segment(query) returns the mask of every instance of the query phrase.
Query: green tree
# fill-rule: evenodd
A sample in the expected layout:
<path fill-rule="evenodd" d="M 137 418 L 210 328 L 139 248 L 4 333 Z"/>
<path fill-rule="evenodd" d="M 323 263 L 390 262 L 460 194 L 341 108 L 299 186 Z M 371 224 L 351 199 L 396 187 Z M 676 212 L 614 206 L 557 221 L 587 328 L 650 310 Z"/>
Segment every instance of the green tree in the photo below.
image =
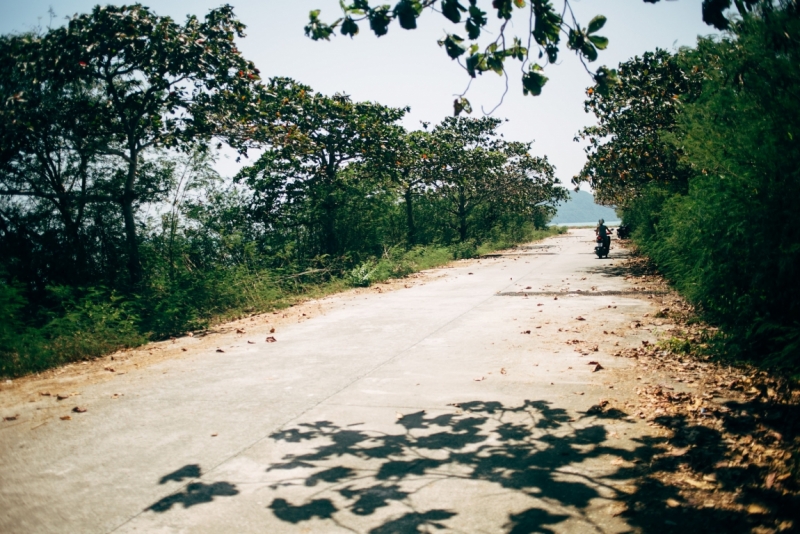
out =
<path fill-rule="evenodd" d="M 242 57 L 234 41 L 235 37 L 243 37 L 244 25 L 236 19 L 230 6 L 212 10 L 202 22 L 192 15 L 183 26 L 166 17 L 161 17 L 139 4 L 119 7 L 97 7 L 89 14 L 76 16 L 64 27 L 50 30 L 15 58 L 18 63 L 30 66 L 34 79 L 68 95 L 79 88 L 88 91 L 92 104 L 76 120 L 95 131 L 95 138 L 103 141 L 94 147 L 97 153 L 122 159 L 125 169 L 120 191 L 114 193 L 124 220 L 130 281 L 136 286 L 142 279 L 135 211 L 139 200 L 142 158 L 146 151 L 157 148 L 188 150 L 205 145 L 213 136 L 221 136 L 236 146 L 244 147 L 250 132 L 240 119 L 255 113 L 261 96 L 257 68 Z"/>
<path fill-rule="evenodd" d="M 620 65 L 620 83 L 605 94 L 591 95 L 586 105 L 597 114 L 601 124 L 583 132 L 591 141 L 587 166 L 574 183 L 587 179 L 606 200 L 621 204 L 624 221 L 635 223 L 634 238 L 639 246 L 699 309 L 723 329 L 729 351 L 738 357 L 764 358 L 773 365 L 800 365 L 800 308 L 796 280 L 800 263 L 800 233 L 794 220 L 800 188 L 800 156 L 795 139 L 800 128 L 796 89 L 800 83 L 800 12 L 795 1 L 759 5 L 731 24 L 721 38 L 701 38 L 696 49 L 685 49 L 675 56 L 661 52 Z"/>
<path fill-rule="evenodd" d="M 500 183 L 495 187 L 499 201 L 494 203 L 503 213 L 526 217 L 532 220 L 537 228 L 542 229 L 555 214 L 558 204 L 569 199 L 568 191 L 555 176 L 555 169 L 545 157 L 535 157 L 530 154 L 531 144 L 515 142 L 507 145 L 504 151 L 507 158 L 502 170 Z"/>
<path fill-rule="evenodd" d="M 382 161 L 373 162 L 372 170 L 378 174 L 385 173 L 394 187 L 398 189 L 404 201 L 406 226 L 406 238 L 408 246 L 413 246 L 417 241 L 417 233 L 414 212 L 414 199 L 432 185 L 433 167 L 433 152 L 435 148 L 434 139 L 430 132 L 423 130 L 408 132 L 398 128 L 396 137 L 392 139 Z"/>
<path fill-rule="evenodd" d="M 471 226 L 484 230 L 489 230 L 502 214 L 511 213 L 533 218 L 536 211 L 565 197 L 566 192 L 556 186 L 560 183 L 554 176 L 554 169 L 545 159 L 532 157 L 529 153 L 530 145 L 523 143 L 508 143 L 501 139 L 497 131 L 501 120 L 488 117 L 478 119 L 450 117 L 433 129 L 434 147 L 432 164 L 436 195 L 443 199 L 444 207 L 451 215 L 460 241 L 464 242 L 475 233 Z M 482 214 L 478 219 L 474 216 L 478 213 Z"/>
<path fill-rule="evenodd" d="M 319 251 L 326 254 L 336 254 L 341 252 L 337 237 L 336 224 L 341 192 L 348 186 L 341 171 L 349 165 L 369 160 L 382 161 L 398 130 L 396 123 L 408 111 L 367 102 L 355 102 L 347 96 L 339 94 L 330 97 L 313 92 L 310 88 L 283 77 L 270 80 L 268 91 L 279 96 L 279 105 L 270 108 L 271 118 L 263 123 L 256 135 L 264 151 L 257 162 L 241 171 L 236 180 L 244 182 L 254 190 L 256 204 L 262 213 L 285 217 L 320 230 Z"/>
<path fill-rule="evenodd" d="M 800 273 L 800 231 L 796 222 L 797 200 L 800 196 L 800 150 L 797 143 L 800 130 L 797 89 L 800 85 L 800 10 L 795 2 L 784 2 L 779 10 L 772 7 L 731 25 L 731 32 L 721 40 L 702 39 L 686 59 L 687 69 L 697 68 L 702 75 L 703 90 L 695 100 L 686 103 L 679 120 L 680 135 L 675 137 L 682 147 L 682 162 L 692 170 L 688 194 L 671 198 L 663 208 L 657 223 L 658 233 L 645 245 L 682 290 L 728 331 L 741 355 L 770 357 L 773 364 L 800 365 L 800 293 L 796 281 Z"/>
<path fill-rule="evenodd" d="M 572 181 L 576 187 L 586 182 L 593 188 L 597 202 L 623 207 L 642 194 L 649 185 L 657 184 L 675 191 L 685 191 L 688 186 L 689 171 L 680 161 L 682 149 L 668 138 L 675 131 L 681 108 L 681 97 L 691 98 L 699 92 L 699 76 L 683 69 L 678 56 L 662 50 L 656 50 L 622 63 L 618 67 L 618 84 L 605 88 L 596 85 L 588 89 L 585 110 L 594 114 L 598 123 L 580 131 L 575 141 L 589 141 L 585 149 L 587 160 L 582 170 Z"/>

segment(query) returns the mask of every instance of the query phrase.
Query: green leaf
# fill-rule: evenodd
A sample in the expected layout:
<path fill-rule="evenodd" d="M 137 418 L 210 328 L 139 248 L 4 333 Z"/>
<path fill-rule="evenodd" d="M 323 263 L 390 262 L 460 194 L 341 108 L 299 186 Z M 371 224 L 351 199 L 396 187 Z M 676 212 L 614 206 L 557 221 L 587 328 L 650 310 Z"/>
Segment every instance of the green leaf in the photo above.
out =
<path fill-rule="evenodd" d="M 589 22 L 588 29 L 587 33 L 591 34 L 601 29 L 605 25 L 607 18 L 602 15 L 598 15 Z"/>
<path fill-rule="evenodd" d="M 580 47 L 581 53 L 587 58 L 590 63 L 596 60 L 598 56 L 597 50 L 593 44 L 587 41 Z"/>
<path fill-rule="evenodd" d="M 459 23 L 461 20 L 461 12 L 465 12 L 467 10 L 456 0 L 443 0 L 441 8 L 442 9 L 442 13 L 446 18 L 455 23 Z"/>
<path fill-rule="evenodd" d="M 561 17 L 554 10 L 549 1 L 543 0 L 538 0 L 533 2 L 533 7 L 535 19 L 534 26 L 532 33 L 536 42 L 542 46 L 546 46 L 549 43 L 558 43 L 560 38 L 560 29 L 562 21 Z"/>
<path fill-rule="evenodd" d="M 502 53 L 496 53 L 488 55 L 486 63 L 489 68 L 490 69 L 499 75 L 502 75 L 504 70 L 503 65 L 504 57 Z"/>
<path fill-rule="evenodd" d="M 359 28 L 356 22 L 350 17 L 346 17 L 343 22 L 341 28 L 341 33 L 346 36 L 348 35 L 352 37 L 359 33 Z"/>
<path fill-rule="evenodd" d="M 480 74 L 485 71 L 489 69 L 486 58 L 485 54 L 480 53 L 476 53 L 467 58 L 466 63 L 466 67 L 468 72 L 471 77 L 475 78 L 476 74 Z"/>
<path fill-rule="evenodd" d="M 609 42 L 607 38 L 600 36 L 593 35 L 589 35 L 588 38 L 595 46 L 598 50 L 605 50 L 607 47 Z"/>
<path fill-rule="evenodd" d="M 559 49 L 557 45 L 550 43 L 545 46 L 545 51 L 548 57 L 548 61 L 551 63 L 556 63 Z"/>
<path fill-rule="evenodd" d="M 463 43 L 464 39 L 457 35 L 453 34 L 448 34 L 446 38 L 437 42 L 440 46 L 444 46 L 450 58 L 455 59 L 462 55 L 466 52 L 466 48 L 460 43 Z"/>
<path fill-rule="evenodd" d="M 469 12 L 470 16 L 465 25 L 469 39 L 474 40 L 480 36 L 481 32 L 481 28 L 487 24 L 488 20 L 486 17 L 487 13 L 483 11 L 475 5 L 471 5 L 469 8 Z"/>
<path fill-rule="evenodd" d="M 401 27 L 408 30 L 417 28 L 416 20 L 420 13 L 421 13 L 422 7 L 418 0 L 402 0 L 394 7 L 394 14 L 398 19 Z"/>
<path fill-rule="evenodd" d="M 385 35 L 388 31 L 388 27 L 391 21 L 388 9 L 388 6 L 381 6 L 381 7 L 373 9 L 369 12 L 370 27 L 378 38 L 379 37 Z"/>
<path fill-rule="evenodd" d="M 568 40 L 567 45 L 569 49 L 574 50 L 579 50 L 583 45 L 585 41 L 584 34 L 579 30 L 574 29 L 570 29 L 568 36 Z"/>
<path fill-rule="evenodd" d="M 461 97 L 454 100 L 453 106 L 454 104 L 454 116 L 458 116 L 462 111 L 468 114 L 472 114 L 472 110 L 471 103 L 465 97 Z"/>
<path fill-rule="evenodd" d="M 524 96 L 530 94 L 534 96 L 540 96 L 543 87 L 549 79 L 539 72 L 543 69 L 538 65 L 534 64 L 531 67 L 529 72 L 524 74 L 522 79 Z"/>
<path fill-rule="evenodd" d="M 320 10 L 312 10 L 309 14 L 309 23 L 304 27 L 305 34 L 313 40 L 317 41 L 322 39 L 329 40 L 331 35 L 333 34 L 336 23 L 333 25 L 329 25 L 320 21 L 319 18 Z"/>
<path fill-rule="evenodd" d="M 511 18 L 513 9 L 512 0 L 493 0 L 492 5 L 497 11 L 498 14 L 498 18 L 506 19 L 507 20 Z"/>

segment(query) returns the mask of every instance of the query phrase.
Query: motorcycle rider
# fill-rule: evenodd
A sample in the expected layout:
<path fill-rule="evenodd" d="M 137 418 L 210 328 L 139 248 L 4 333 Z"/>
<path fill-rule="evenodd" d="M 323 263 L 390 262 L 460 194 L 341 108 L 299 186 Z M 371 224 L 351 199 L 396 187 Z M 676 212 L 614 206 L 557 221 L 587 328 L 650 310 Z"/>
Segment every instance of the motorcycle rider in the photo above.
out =
<path fill-rule="evenodd" d="M 608 227 L 606 227 L 604 223 L 604 219 L 600 218 L 596 230 L 596 234 L 602 238 L 602 242 L 603 246 L 606 250 L 610 250 L 610 233 Z"/>

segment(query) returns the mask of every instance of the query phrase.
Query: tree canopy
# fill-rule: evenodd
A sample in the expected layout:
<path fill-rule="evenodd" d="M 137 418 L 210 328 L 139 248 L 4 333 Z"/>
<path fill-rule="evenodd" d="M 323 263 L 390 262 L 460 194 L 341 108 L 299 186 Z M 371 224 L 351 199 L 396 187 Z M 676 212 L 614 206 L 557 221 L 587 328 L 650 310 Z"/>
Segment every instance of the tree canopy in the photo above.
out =
<path fill-rule="evenodd" d="M 577 139 L 589 140 L 587 162 L 573 184 L 590 183 L 600 200 L 617 206 L 640 248 L 704 314 L 722 328 L 721 344 L 729 354 L 796 369 L 800 362 L 800 296 L 797 292 L 800 240 L 795 217 L 800 181 L 796 136 L 800 123 L 796 102 L 800 73 L 800 11 L 795 1 L 746 4 L 750 14 L 732 22 L 721 38 L 700 38 L 696 48 L 648 53 L 619 65 L 619 83 L 602 94 L 597 86 L 589 89 L 585 108 L 596 115 L 599 125 L 583 129 Z"/>
<path fill-rule="evenodd" d="M 487 71 L 508 76 L 507 60 L 520 61 L 522 87 L 525 95 L 539 96 L 548 80 L 544 74 L 545 66 L 557 62 L 563 48 L 574 53 L 592 77 L 601 93 L 616 83 L 616 71 L 602 66 L 592 71 L 588 65 L 598 59 L 599 52 L 607 48 L 609 40 L 599 34 L 608 19 L 600 13 L 587 22 L 578 21 L 568 0 L 563 0 L 558 8 L 549 0 L 420 0 L 401 0 L 394 5 L 372 3 L 368 0 L 357 0 L 352 2 L 340 1 L 342 15 L 332 22 L 323 22 L 320 9 L 311 10 L 305 32 L 312 40 L 329 40 L 338 31 L 344 36 L 354 37 L 360 33 L 359 23 L 366 23 L 377 37 L 385 36 L 394 23 L 406 30 L 416 29 L 419 20 L 425 12 L 436 12 L 452 23 L 464 25 L 458 33 L 449 33 L 437 43 L 473 79 Z M 718 29 L 729 28 L 730 18 L 726 12 L 734 5 L 741 16 L 752 13 L 760 0 L 702 0 L 703 20 Z M 463 95 L 454 101 L 454 115 L 471 111 L 471 103 Z M 499 32 L 490 32 L 486 28 L 493 16 L 500 20 Z M 642 0 L 646 3 L 656 4 L 661 0 Z M 487 40 L 480 39 L 487 34 L 492 36 Z"/>

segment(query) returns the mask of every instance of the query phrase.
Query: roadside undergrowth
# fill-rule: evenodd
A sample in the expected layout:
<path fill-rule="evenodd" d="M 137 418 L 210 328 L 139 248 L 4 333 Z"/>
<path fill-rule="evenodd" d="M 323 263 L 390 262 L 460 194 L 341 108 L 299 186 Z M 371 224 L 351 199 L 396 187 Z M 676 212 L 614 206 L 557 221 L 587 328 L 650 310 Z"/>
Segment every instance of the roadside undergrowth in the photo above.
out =
<path fill-rule="evenodd" d="M 622 513 L 634 523 L 654 531 L 699 531 L 707 527 L 710 531 L 767 533 L 795 531 L 800 523 L 800 389 L 795 379 L 744 362 L 727 360 L 720 352 L 719 331 L 701 320 L 696 309 L 682 299 L 655 270 L 645 257 L 634 255 L 627 263 L 628 277 L 644 291 L 653 291 L 665 295 L 648 297 L 655 300 L 660 311 L 631 325 L 633 329 L 655 326 L 665 331 L 660 341 L 618 351 L 614 356 L 635 359 L 635 373 L 651 383 L 637 388 L 638 402 L 632 415 L 659 429 L 664 437 L 655 444 L 657 453 L 637 466 L 638 490 L 630 495 Z"/>
<path fill-rule="evenodd" d="M 21 291 L 14 287 L 0 284 L 0 376 L 6 378 L 19 377 L 73 362 L 93 359 L 124 349 L 135 348 L 148 342 L 181 336 L 191 331 L 201 331 L 229 321 L 286 308 L 307 300 L 324 297 L 355 287 L 364 287 L 444 265 L 455 260 L 472 258 L 498 250 L 564 233 L 566 228 L 552 227 L 498 237 L 481 243 L 468 241 L 447 246 L 437 245 L 386 248 L 380 256 L 366 259 L 354 267 L 346 261 L 335 261 L 302 270 L 250 270 L 243 267 L 191 273 L 183 280 L 151 284 L 143 294 L 126 297 L 98 288 L 52 288 L 53 300 L 57 303 L 38 327 L 27 325 L 23 319 L 25 306 Z"/>

